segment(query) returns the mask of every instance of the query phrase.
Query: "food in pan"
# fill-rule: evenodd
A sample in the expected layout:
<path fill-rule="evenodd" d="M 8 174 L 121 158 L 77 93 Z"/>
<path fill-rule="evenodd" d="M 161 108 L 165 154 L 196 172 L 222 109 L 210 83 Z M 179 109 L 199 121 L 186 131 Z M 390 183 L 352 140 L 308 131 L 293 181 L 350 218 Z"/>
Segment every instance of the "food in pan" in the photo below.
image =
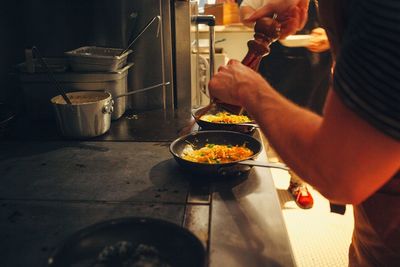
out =
<path fill-rule="evenodd" d="M 104 100 L 104 99 L 108 98 L 108 95 L 104 93 L 94 94 L 90 93 L 89 91 L 86 95 L 83 91 L 81 94 L 74 94 L 76 95 L 67 94 L 68 97 L 72 104 L 82 104 L 93 103 Z M 54 103 L 57 104 L 66 104 L 66 103 L 63 97 L 56 97 L 58 98 L 54 98 Z"/>
<path fill-rule="evenodd" d="M 186 160 L 198 163 L 204 163 L 213 164 L 228 163 L 246 159 L 250 157 L 254 154 L 253 151 L 246 147 L 246 143 L 241 146 L 237 145 L 236 146 L 228 145 L 206 144 L 205 146 L 199 149 L 193 149 L 193 147 L 189 145 L 183 150 L 182 158 Z"/>
<path fill-rule="evenodd" d="M 226 112 L 219 112 L 216 114 L 206 114 L 200 117 L 200 121 L 201 120 L 208 122 L 215 123 L 234 124 L 244 123 L 251 122 L 251 120 L 248 116 L 244 115 L 236 115 Z"/>

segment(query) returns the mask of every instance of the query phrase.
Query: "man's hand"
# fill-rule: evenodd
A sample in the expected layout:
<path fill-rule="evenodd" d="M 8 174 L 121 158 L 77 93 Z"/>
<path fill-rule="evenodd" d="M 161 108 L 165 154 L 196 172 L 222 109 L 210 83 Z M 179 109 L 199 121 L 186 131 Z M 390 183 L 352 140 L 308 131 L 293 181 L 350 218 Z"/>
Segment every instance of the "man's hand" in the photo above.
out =
<path fill-rule="evenodd" d="M 248 24 L 256 21 L 257 19 L 268 16 L 271 17 L 276 13 L 277 15 L 277 19 L 281 24 L 281 34 L 280 38 L 282 39 L 291 34 L 295 33 L 303 28 L 307 20 L 309 0 L 270 0 L 266 5 L 258 9 L 250 16 L 243 21 Z"/>
<path fill-rule="evenodd" d="M 312 38 L 309 45 L 307 47 L 310 51 L 316 53 L 320 53 L 326 51 L 330 48 L 330 46 L 327 35 L 324 29 L 319 27 L 312 30 L 311 35 Z"/>
<path fill-rule="evenodd" d="M 226 66 L 221 66 L 210 82 L 208 87 L 212 96 L 226 103 L 235 105 L 244 106 L 246 98 L 257 98 L 257 91 L 264 86 L 270 87 L 261 75 L 236 60 L 230 60 Z"/>

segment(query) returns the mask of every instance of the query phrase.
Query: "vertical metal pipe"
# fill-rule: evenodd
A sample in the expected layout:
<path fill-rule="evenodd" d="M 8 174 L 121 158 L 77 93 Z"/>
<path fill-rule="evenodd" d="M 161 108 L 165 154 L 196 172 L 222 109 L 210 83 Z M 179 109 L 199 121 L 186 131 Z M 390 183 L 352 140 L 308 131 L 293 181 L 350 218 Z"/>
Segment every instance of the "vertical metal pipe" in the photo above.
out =
<path fill-rule="evenodd" d="M 205 24 L 209 26 L 209 50 L 210 80 L 213 76 L 215 71 L 215 27 L 214 29 L 215 23 L 215 17 L 212 15 L 197 15 L 192 18 L 192 22 L 193 21 L 197 24 Z"/>
<path fill-rule="evenodd" d="M 159 5 L 160 14 L 159 16 L 158 27 L 159 32 L 158 32 L 160 40 L 161 50 L 161 65 L 162 79 L 162 83 L 164 84 L 162 88 L 162 94 L 163 110 L 166 110 L 167 108 L 166 86 L 165 83 L 166 81 L 165 76 L 166 76 L 165 71 L 165 51 L 164 34 L 163 15 L 163 10 L 162 1 L 164 0 L 160 0 Z"/>
<path fill-rule="evenodd" d="M 210 35 L 209 37 L 210 61 L 210 81 L 213 76 L 215 71 L 215 32 L 214 25 L 210 25 L 209 28 Z"/>

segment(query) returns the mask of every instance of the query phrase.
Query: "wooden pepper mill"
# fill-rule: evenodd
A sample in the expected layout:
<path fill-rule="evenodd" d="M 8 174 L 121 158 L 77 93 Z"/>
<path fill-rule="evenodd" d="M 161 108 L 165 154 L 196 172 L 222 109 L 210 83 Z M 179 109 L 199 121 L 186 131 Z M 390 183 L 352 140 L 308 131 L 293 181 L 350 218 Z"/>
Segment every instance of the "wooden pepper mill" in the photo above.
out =
<path fill-rule="evenodd" d="M 261 60 L 263 56 L 268 55 L 270 51 L 270 45 L 279 38 L 280 32 L 280 24 L 273 18 L 265 17 L 257 20 L 254 28 L 255 33 L 254 36 L 254 40 L 249 40 L 247 44 L 249 50 L 242 62 L 245 65 L 256 71 L 257 71 Z"/>
<path fill-rule="evenodd" d="M 247 44 L 248 46 L 248 51 L 246 55 L 241 63 L 249 67 L 255 71 L 258 71 L 259 65 L 262 57 L 268 55 L 270 51 L 270 46 L 274 41 L 278 40 L 280 33 L 280 25 L 275 18 L 264 17 L 256 21 L 254 29 L 255 33 L 254 36 L 254 40 L 249 40 Z M 244 112 L 243 108 L 236 106 L 224 103 L 219 103 L 223 108 L 234 114 L 240 114 L 240 115 Z"/>

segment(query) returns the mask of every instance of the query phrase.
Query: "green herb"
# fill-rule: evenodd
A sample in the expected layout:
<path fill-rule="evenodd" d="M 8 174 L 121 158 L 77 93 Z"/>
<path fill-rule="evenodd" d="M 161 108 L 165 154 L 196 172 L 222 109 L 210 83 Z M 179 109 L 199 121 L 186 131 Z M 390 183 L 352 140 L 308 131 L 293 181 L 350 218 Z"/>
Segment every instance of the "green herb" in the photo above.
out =
<path fill-rule="evenodd" d="M 216 145 L 212 144 L 208 144 L 207 147 L 210 148 L 214 147 Z"/>

